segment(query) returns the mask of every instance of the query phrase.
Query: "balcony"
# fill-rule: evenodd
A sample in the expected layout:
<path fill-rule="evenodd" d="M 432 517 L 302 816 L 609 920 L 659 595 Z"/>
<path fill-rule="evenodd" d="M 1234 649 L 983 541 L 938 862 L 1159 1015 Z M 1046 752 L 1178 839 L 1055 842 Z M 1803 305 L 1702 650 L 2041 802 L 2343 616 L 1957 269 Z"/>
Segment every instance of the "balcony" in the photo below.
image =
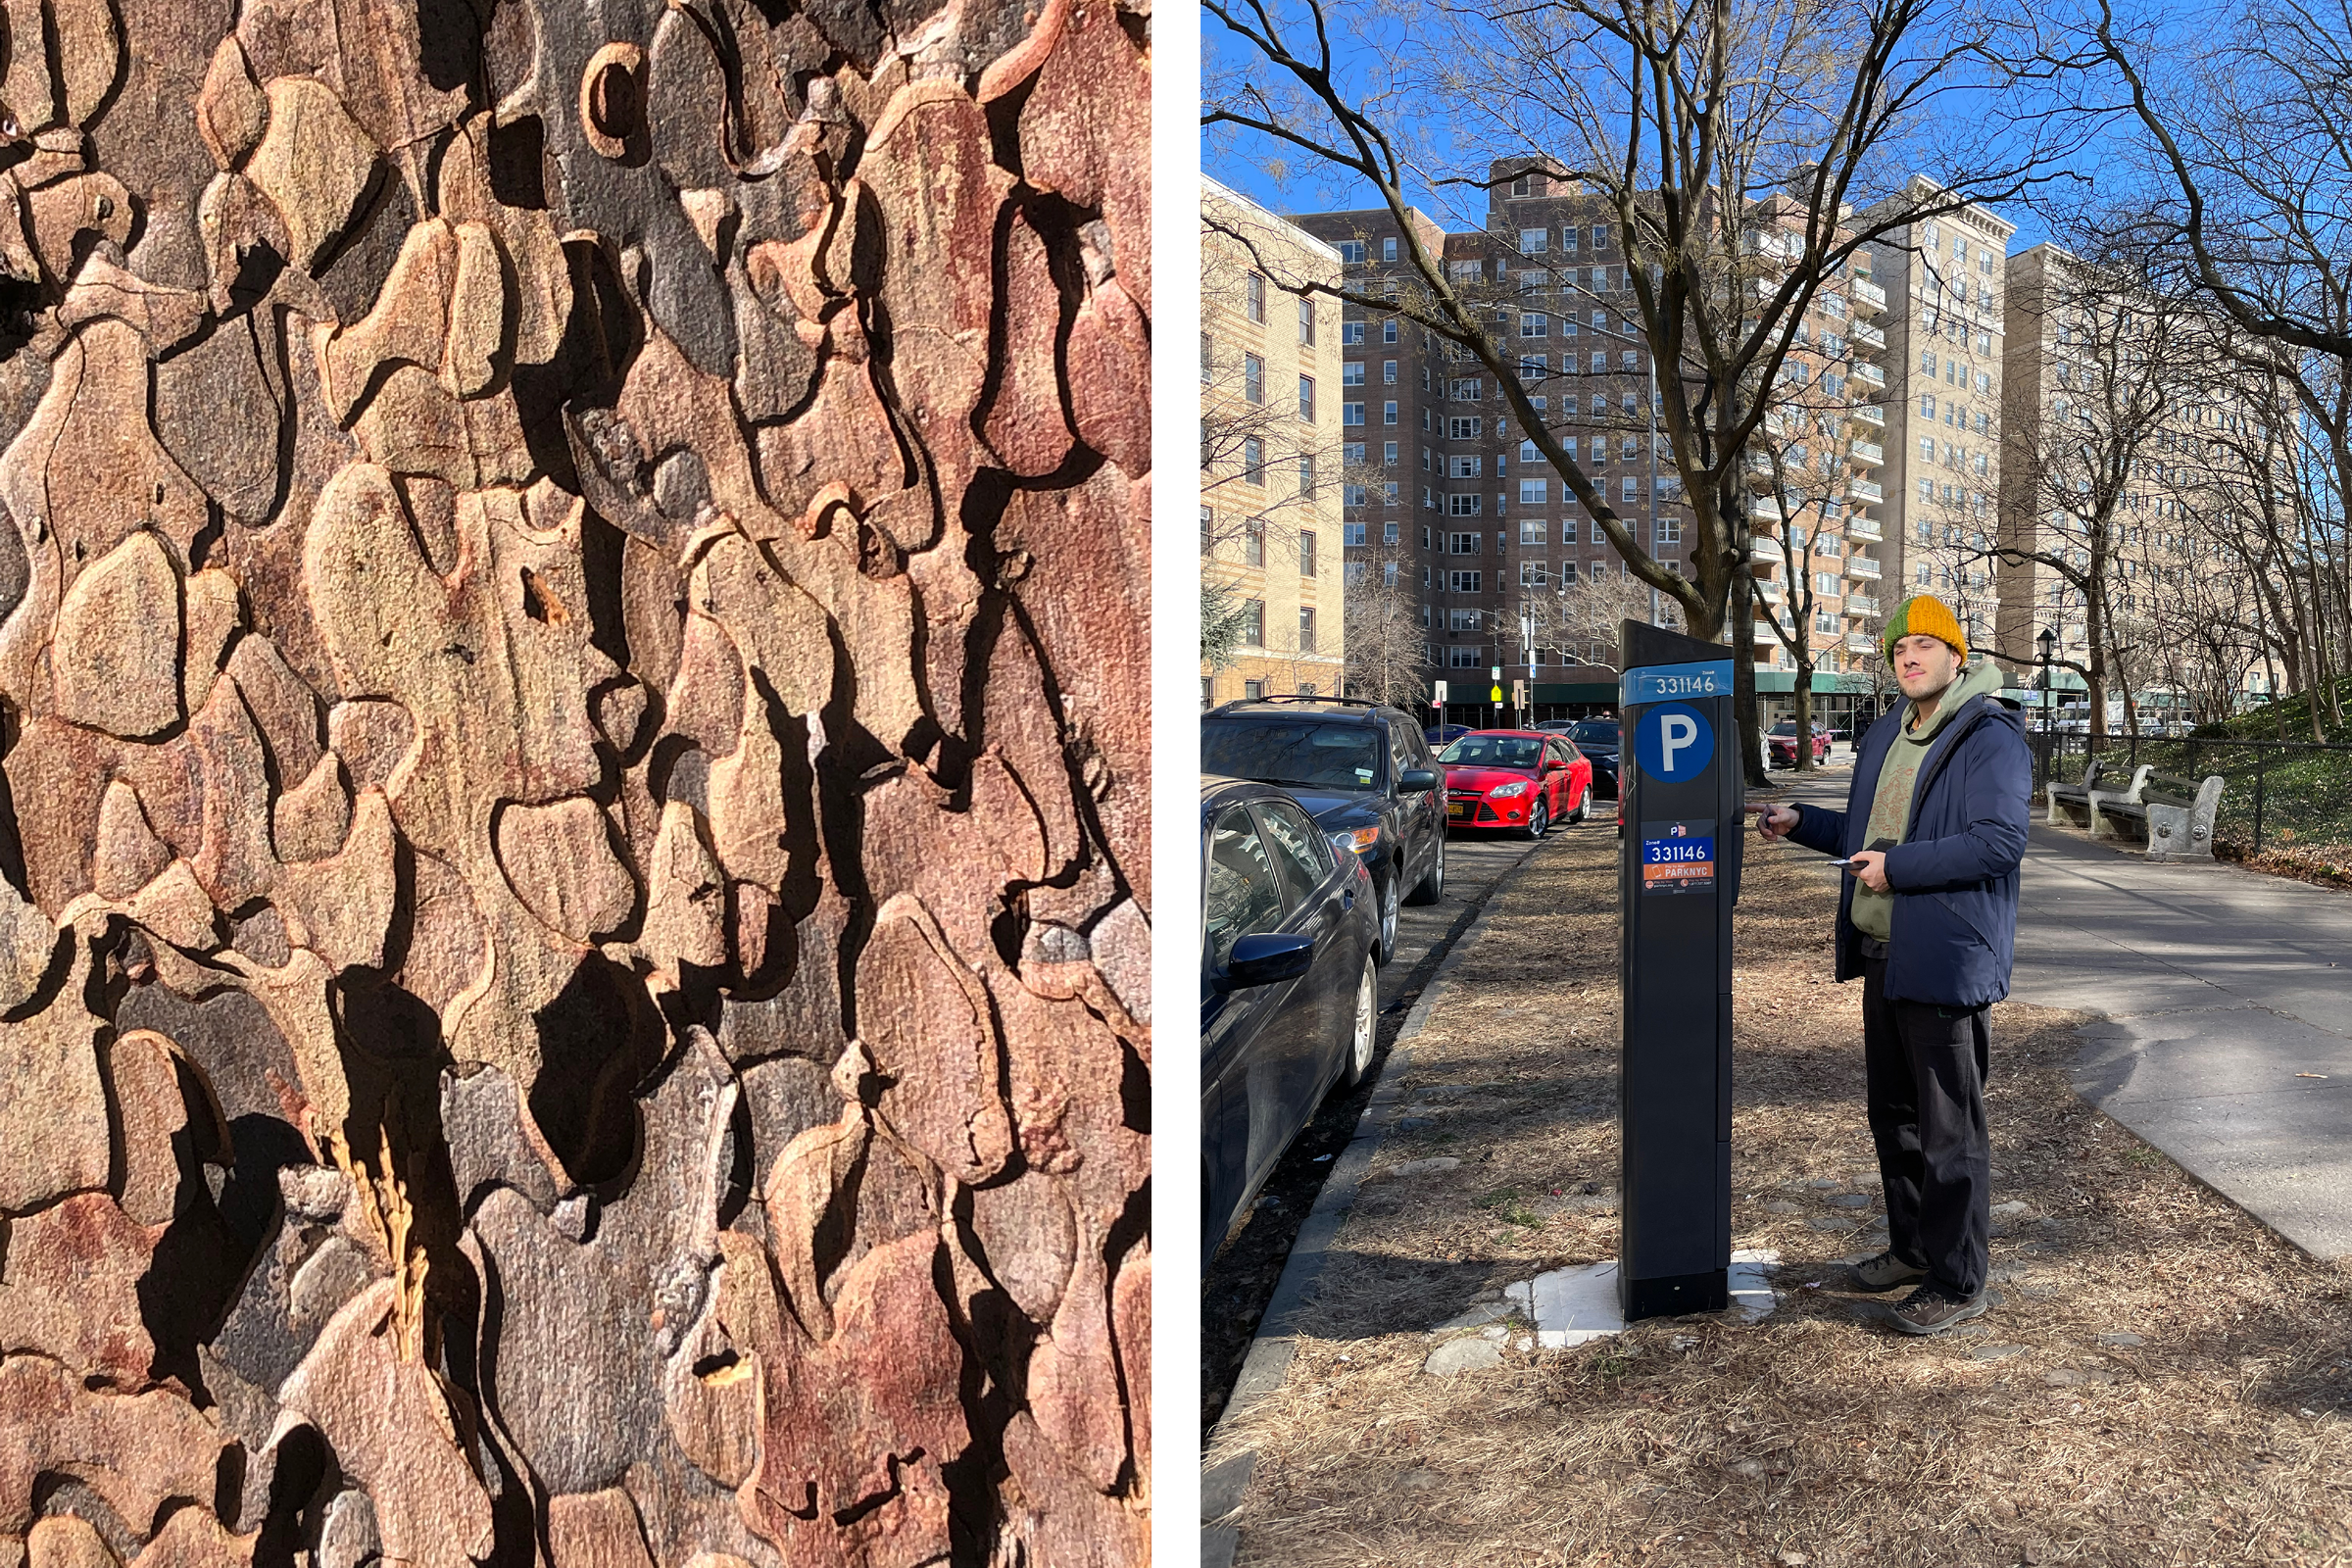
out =
<path fill-rule="evenodd" d="M 1843 532 L 1849 540 L 1883 541 L 1884 535 L 1879 520 L 1860 514 L 1853 514 L 1844 520 Z"/>
<path fill-rule="evenodd" d="M 1878 650 L 1878 641 L 1867 632 L 1854 631 L 1846 634 L 1844 645 L 1847 651 L 1859 653 L 1870 653 Z"/>
<path fill-rule="evenodd" d="M 1844 602 L 1844 613 L 1861 616 L 1876 616 L 1880 612 L 1880 604 L 1876 597 L 1848 592 Z"/>
<path fill-rule="evenodd" d="M 1768 604 L 1779 605 L 1785 600 L 1785 590 L 1783 584 L 1776 580 L 1765 580 L 1755 584 L 1755 593 L 1758 599 Z"/>
<path fill-rule="evenodd" d="M 1850 446 L 1850 461 L 1855 465 L 1868 467 L 1884 466 L 1885 462 L 1884 448 L 1875 443 L 1857 441 Z"/>
<path fill-rule="evenodd" d="M 1877 404 L 1857 404 L 1849 407 L 1847 416 L 1852 423 L 1883 433 L 1885 425 L 1885 415 L 1883 407 Z"/>
<path fill-rule="evenodd" d="M 1856 477 L 1848 479 L 1847 494 L 1853 500 L 1869 505 L 1879 505 L 1884 502 L 1882 487 L 1875 481 Z"/>
<path fill-rule="evenodd" d="M 1854 578 L 1876 580 L 1882 578 L 1882 563 L 1875 558 L 1857 555 L 1848 558 L 1843 565 L 1847 575 Z"/>
<path fill-rule="evenodd" d="M 1850 326 L 1848 334 L 1850 343 L 1873 352 L 1883 352 L 1887 344 L 1884 333 L 1878 326 L 1856 319 Z"/>
<path fill-rule="evenodd" d="M 1876 365 L 1865 362 L 1854 366 L 1851 376 L 1853 382 L 1883 391 L 1886 385 L 1885 372 Z"/>
<path fill-rule="evenodd" d="M 1885 291 L 1874 283 L 1856 276 L 1851 282 L 1848 291 L 1849 298 L 1858 313 L 1878 314 L 1886 309 L 1887 301 Z"/>
<path fill-rule="evenodd" d="M 1785 559 L 1785 551 L 1779 540 L 1769 536 L 1753 536 L 1750 542 L 1751 565 L 1768 566 L 1782 563 Z"/>
<path fill-rule="evenodd" d="M 1784 518 L 1778 500 L 1767 497 L 1758 497 L 1751 502 L 1748 514 L 1752 523 L 1778 523 Z"/>

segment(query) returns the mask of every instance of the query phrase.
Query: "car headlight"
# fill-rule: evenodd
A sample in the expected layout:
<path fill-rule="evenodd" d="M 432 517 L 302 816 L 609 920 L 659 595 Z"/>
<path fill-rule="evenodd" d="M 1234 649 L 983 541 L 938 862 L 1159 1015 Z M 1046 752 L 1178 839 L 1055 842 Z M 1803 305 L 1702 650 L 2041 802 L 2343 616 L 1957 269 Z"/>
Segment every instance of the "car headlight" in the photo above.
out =
<path fill-rule="evenodd" d="M 1522 780 L 1497 787 L 1490 792 L 1491 798 L 1497 799 L 1514 798 L 1528 793 L 1533 786 L 1531 781 Z"/>
<path fill-rule="evenodd" d="M 1351 851 L 1359 855 L 1367 854 L 1377 845 L 1381 829 L 1376 825 L 1336 832 L 1330 835 L 1330 840 L 1335 850 L 1346 852 Z"/>

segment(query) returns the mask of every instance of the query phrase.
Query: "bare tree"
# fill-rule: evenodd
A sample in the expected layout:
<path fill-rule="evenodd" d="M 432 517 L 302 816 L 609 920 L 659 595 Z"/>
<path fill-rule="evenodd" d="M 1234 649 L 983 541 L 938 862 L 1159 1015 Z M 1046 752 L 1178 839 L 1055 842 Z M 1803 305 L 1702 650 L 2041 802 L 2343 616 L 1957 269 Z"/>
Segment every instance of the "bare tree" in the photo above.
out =
<path fill-rule="evenodd" d="M 1421 622 L 1419 584 L 1412 553 L 1402 545 L 1379 542 L 1348 564 L 1345 602 L 1346 673 L 1348 694 L 1409 708 L 1419 706 L 1429 693 L 1422 673 L 1428 658 L 1429 631 Z"/>
<path fill-rule="evenodd" d="M 2009 399 L 2047 400 L 2033 441 L 2011 442 L 2003 462 L 2020 466 L 2010 478 L 2023 505 L 2023 526 L 2010 537 L 1968 550 L 1968 560 L 2040 564 L 2055 575 L 2084 620 L 2082 658 L 2053 657 L 2052 663 L 2080 672 L 2087 686 L 2093 746 L 2106 737 L 2106 698 L 2121 654 L 2139 645 L 2121 637 L 2117 603 L 2131 548 L 2144 536 L 2155 503 L 2165 497 L 2171 438 L 2208 398 L 2203 356 L 2213 348 L 2208 319 L 2180 280 L 2149 265 L 2147 252 L 2130 244 L 2105 241 L 2086 228 L 2079 241 L 2096 252 L 2055 260 L 2037 296 L 2010 302 L 2055 351 L 2054 387 L 2011 385 Z M 2031 662 L 2029 650 L 2002 650 L 2006 658 Z"/>
<path fill-rule="evenodd" d="M 1538 9 L 1474 4 L 1380 21 L 1387 74 L 1367 78 L 1335 35 L 1353 20 L 1333 0 L 1278 11 L 1269 0 L 1205 0 L 1247 57 L 1211 83 L 1202 123 L 1288 167 L 1294 157 L 1375 193 L 1396 222 L 1412 271 L 1394 299 L 1336 284 L 1328 292 L 1375 313 L 1393 313 L 1431 331 L 1491 376 L 1518 425 L 1636 576 L 1677 606 L 1695 635 L 1712 638 L 1732 626 L 1750 773 L 1761 777 L 1753 700 L 1747 524 L 1740 464 L 1799 320 L 1859 247 L 1916 220 L 2016 196 L 2034 182 L 2052 152 L 2043 122 L 2024 111 L 1911 132 L 1948 90 L 2020 85 L 1997 20 L 1942 0 L 1872 0 L 1837 6 L 1801 0 L 1583 0 Z M 1690 577 L 1668 571 L 1558 438 L 1494 327 L 1524 305 L 1490 285 L 1452 277 L 1409 219 L 1408 191 L 1488 193 L 1487 155 L 1544 148 L 1541 164 L 1600 198 L 1612 221 L 1665 440 L 1694 515 Z M 1913 159 L 1936 174 L 1934 197 L 1878 204 L 1870 220 L 1840 227 L 1855 199 L 1898 190 Z M 1427 153 L 1411 117 L 1429 104 L 1444 103 L 1443 153 Z"/>

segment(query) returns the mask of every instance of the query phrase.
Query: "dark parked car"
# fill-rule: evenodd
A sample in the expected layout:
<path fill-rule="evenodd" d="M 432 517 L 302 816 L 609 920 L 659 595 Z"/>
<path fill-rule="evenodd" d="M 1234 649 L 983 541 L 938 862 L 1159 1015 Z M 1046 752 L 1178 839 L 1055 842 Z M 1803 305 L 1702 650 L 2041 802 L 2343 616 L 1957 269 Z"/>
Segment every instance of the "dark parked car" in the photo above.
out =
<path fill-rule="evenodd" d="M 1373 882 L 1380 931 L 1380 961 L 1386 963 L 1394 952 L 1399 902 L 1435 903 L 1442 891 L 1445 872 L 1446 810 L 1442 774 L 1415 719 L 1400 709 L 1346 698 L 1266 698 L 1225 705 L 1202 716 L 1202 772 L 1273 784 L 1294 794 L 1334 842 L 1362 856 Z"/>
<path fill-rule="evenodd" d="M 1424 731 L 1425 739 L 1435 748 L 1441 748 L 1459 736 L 1470 732 L 1471 726 L 1458 724 L 1443 723 L 1426 727 Z"/>
<path fill-rule="evenodd" d="M 1538 726 L 1562 731 L 1573 741 L 1578 752 L 1591 762 L 1592 771 L 1592 792 L 1598 798 L 1615 798 L 1619 793 L 1619 760 L 1621 746 L 1621 726 L 1617 718 L 1587 718 Z"/>
<path fill-rule="evenodd" d="M 1201 1080 L 1204 1263 L 1328 1092 L 1358 1082 L 1372 1059 L 1377 1017 L 1376 924 L 1369 871 L 1358 856 L 1340 853 L 1289 793 L 1260 784 L 1205 776 L 1201 786 Z"/>

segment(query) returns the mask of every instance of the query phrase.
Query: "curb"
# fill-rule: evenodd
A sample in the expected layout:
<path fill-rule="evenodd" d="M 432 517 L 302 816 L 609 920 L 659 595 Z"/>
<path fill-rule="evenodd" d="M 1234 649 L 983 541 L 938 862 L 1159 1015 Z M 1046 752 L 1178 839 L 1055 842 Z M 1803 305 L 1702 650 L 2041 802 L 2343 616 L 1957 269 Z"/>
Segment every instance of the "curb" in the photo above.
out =
<path fill-rule="evenodd" d="M 1535 843 L 1494 878 L 1447 948 L 1392 1042 L 1383 1070 L 1348 1147 L 1336 1160 L 1297 1237 L 1218 1423 L 1219 1429 L 1281 1386 L 1296 1352 L 1293 1329 L 1402 1098 L 1402 1083 L 1414 1057 L 1410 1043 L 1425 1026 L 1437 1001 L 1450 989 L 1452 972 L 1469 955 L 1490 920 L 1494 898 L 1506 878 L 1544 846 Z M 1231 1568 L 1239 1544 L 1238 1527 L 1226 1521 L 1238 1508 L 1254 1466 L 1255 1452 L 1245 1450 L 1204 1471 L 1201 1478 L 1202 1568 Z"/>

